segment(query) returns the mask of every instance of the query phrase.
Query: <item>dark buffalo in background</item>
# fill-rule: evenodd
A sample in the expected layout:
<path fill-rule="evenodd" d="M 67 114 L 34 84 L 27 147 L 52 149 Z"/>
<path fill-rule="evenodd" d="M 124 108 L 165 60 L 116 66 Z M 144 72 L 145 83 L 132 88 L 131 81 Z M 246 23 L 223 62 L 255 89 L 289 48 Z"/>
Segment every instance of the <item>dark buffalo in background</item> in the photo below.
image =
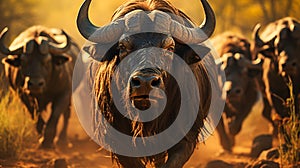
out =
<path fill-rule="evenodd" d="M 225 151 L 231 152 L 235 142 L 234 138 L 241 130 L 243 122 L 249 114 L 251 112 L 252 108 L 258 100 L 260 94 L 258 85 L 256 77 L 261 71 L 261 61 L 259 60 L 252 61 L 250 49 L 250 42 L 244 37 L 235 33 L 228 32 L 215 36 L 212 40 L 213 45 L 220 57 L 220 70 L 225 71 L 225 75 L 226 79 L 223 88 L 223 98 L 226 98 L 225 104 L 224 113 L 217 127 L 217 131 L 220 137 L 220 141 L 222 146 Z"/>
<path fill-rule="evenodd" d="M 14 40 L 7 49 L 3 42 L 8 29 L 6 28 L 3 30 L 0 36 L 0 52 L 7 56 L 1 60 L 3 61 L 5 68 L 5 75 L 13 91 L 17 92 L 22 101 L 25 105 L 33 118 L 37 117 L 36 129 L 38 133 L 43 135 L 43 139 L 41 147 L 45 148 L 49 148 L 53 147 L 53 140 L 57 131 L 57 124 L 60 116 L 63 115 L 64 119 L 62 132 L 61 130 L 58 143 L 67 144 L 67 128 L 70 115 L 72 87 L 72 74 L 77 55 L 80 50 L 70 37 L 63 30 L 54 28 L 48 28 L 41 26 L 32 26 L 24 31 L 17 37 Z M 45 122 L 40 113 L 46 110 L 48 104 L 51 104 L 51 112 L 49 120 Z"/>
<path fill-rule="evenodd" d="M 112 152 L 112 158 L 117 161 L 118 165 L 126 168 L 137 167 L 145 167 L 147 163 L 151 163 L 154 167 L 162 167 L 175 168 L 182 167 L 190 158 L 198 141 L 198 136 L 202 134 L 202 130 L 206 116 L 210 107 L 212 86 L 208 76 L 208 70 L 203 64 L 202 55 L 199 55 L 186 44 L 197 44 L 206 41 L 213 33 L 215 26 L 215 18 L 214 13 L 206 0 L 201 0 L 203 5 L 206 17 L 205 21 L 201 27 L 195 27 L 187 16 L 181 11 L 168 2 L 163 0 L 131 1 L 120 6 L 113 15 L 112 23 L 103 27 L 98 27 L 92 24 L 88 17 L 88 10 L 91 0 L 86 0 L 82 6 L 78 15 L 77 22 L 78 28 L 82 35 L 88 40 L 95 43 L 86 49 L 93 58 L 101 57 L 101 47 L 107 43 L 115 43 L 101 59 L 95 59 L 91 64 L 91 77 L 94 81 L 93 90 L 95 92 L 96 102 L 100 112 L 104 116 L 106 121 L 117 130 L 132 137 L 134 142 L 134 137 L 145 137 L 157 134 L 168 128 L 176 118 L 180 107 L 180 91 L 176 82 L 170 75 L 161 69 L 153 67 L 154 68 L 137 69 L 132 73 L 127 85 L 129 91 L 124 93 L 130 95 L 131 101 L 137 109 L 147 109 L 149 106 L 149 97 L 147 97 L 152 88 L 160 88 L 164 90 L 167 96 L 167 102 L 164 110 L 160 116 L 150 122 L 138 122 L 132 121 L 124 117 L 117 109 L 112 99 L 112 93 L 110 81 L 114 72 L 116 66 L 129 54 L 134 53 L 137 60 L 148 55 L 146 54 L 139 54 L 143 49 L 154 47 L 163 49 L 166 52 L 156 55 L 156 59 L 170 55 L 175 54 L 179 55 L 189 66 L 196 78 L 199 90 L 199 94 L 201 98 L 197 117 L 190 131 L 175 145 L 166 151 L 156 155 L 141 157 L 132 157 L 120 155 Z M 164 23 L 166 27 L 170 26 L 170 31 L 166 33 L 146 32 L 131 35 L 122 28 L 129 28 L 132 30 L 138 29 L 145 21 L 149 21 L 149 16 L 136 10 L 147 11 L 157 17 L 152 18 L 165 19 L 172 23 L 169 25 Z M 93 118 L 95 122 L 96 130 L 95 134 L 102 135 L 109 134 L 104 126 L 101 130 L 97 129 L 97 125 L 102 125 L 103 121 Z M 198 45 L 201 54 L 205 55 L 210 51 L 205 46 Z M 140 18 L 134 22 L 129 21 L 133 18 Z M 125 18 L 123 23 L 115 20 Z M 176 39 L 172 37 L 175 34 L 181 39 Z M 176 67 L 178 72 L 183 71 L 180 67 Z M 169 13 L 181 17 L 174 17 L 167 13 Z M 190 115 L 189 111 L 185 111 L 186 115 Z M 177 25 L 171 28 L 171 24 Z"/>
<path fill-rule="evenodd" d="M 295 100 L 295 109 L 298 116 L 299 116 L 299 104 L 298 99 L 300 88 L 300 22 L 294 18 L 287 17 L 278 20 L 267 25 L 263 31 L 259 35 L 260 25 L 256 26 L 253 33 L 254 39 L 253 51 L 254 57 L 261 57 L 264 59 L 263 68 L 263 72 L 261 78 L 261 88 L 263 92 L 264 105 L 263 116 L 272 123 L 274 136 L 277 136 L 279 125 L 285 117 L 289 117 L 290 111 L 287 101 L 290 96 L 290 91 L 287 84 L 290 78 L 293 84 L 293 93 Z"/>

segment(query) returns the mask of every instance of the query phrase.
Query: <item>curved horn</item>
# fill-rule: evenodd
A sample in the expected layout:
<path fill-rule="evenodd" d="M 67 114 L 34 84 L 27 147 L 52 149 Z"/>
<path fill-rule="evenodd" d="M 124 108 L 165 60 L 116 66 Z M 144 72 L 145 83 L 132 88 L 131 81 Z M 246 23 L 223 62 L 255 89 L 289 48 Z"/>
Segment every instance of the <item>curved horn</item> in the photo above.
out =
<path fill-rule="evenodd" d="M 86 0 L 82 5 L 79 11 L 77 19 L 77 27 L 82 36 L 86 39 L 93 42 L 102 43 L 109 43 L 114 41 L 123 33 L 124 27 L 124 23 L 122 20 L 118 20 L 107 25 L 102 27 L 98 27 L 91 23 L 90 19 L 89 21 L 88 11 L 91 1 L 92 0 Z"/>
<path fill-rule="evenodd" d="M 13 51 L 10 51 L 4 44 L 4 40 L 6 36 L 8 29 L 6 26 L 2 31 L 0 35 L 0 52 L 5 55 L 17 55 L 22 53 L 23 51 L 23 47 L 18 48 Z"/>
<path fill-rule="evenodd" d="M 89 21 L 88 11 L 91 1 L 92 0 L 86 0 L 82 5 L 79 11 L 77 18 L 77 26 L 79 31 L 84 38 L 87 39 L 100 27 L 98 27 L 92 24 L 90 20 Z"/>
<path fill-rule="evenodd" d="M 48 42 L 49 48 L 49 52 L 55 54 L 61 54 L 69 50 L 72 44 L 70 37 L 62 30 L 62 34 L 66 37 L 66 42 L 60 44 L 56 44 L 51 42 Z"/>
<path fill-rule="evenodd" d="M 6 26 L 2 31 L 0 35 L 0 52 L 4 54 L 5 55 L 9 55 L 10 51 L 4 44 L 4 40 L 7 33 L 8 29 Z"/>
<path fill-rule="evenodd" d="M 259 24 L 257 24 L 254 29 L 253 33 L 253 37 L 255 41 L 255 45 L 258 47 L 263 47 L 265 44 L 265 42 L 260 38 L 259 33 L 260 28 L 261 30 L 261 25 Z"/>
<path fill-rule="evenodd" d="M 216 24 L 216 20 L 214 12 L 209 3 L 205 0 L 201 0 L 201 2 L 203 5 L 204 10 L 205 14 L 205 18 L 203 22 L 202 23 L 199 28 L 207 35 L 207 38 L 209 38 L 213 33 L 215 29 Z"/>
<path fill-rule="evenodd" d="M 201 25 L 199 27 L 195 28 L 190 28 L 186 27 L 175 21 L 172 22 L 171 28 L 171 32 L 174 37 L 176 37 L 182 41 L 186 43 L 200 43 L 208 39 L 213 33 L 215 29 L 216 21 L 215 15 L 213 10 L 209 4 L 206 0 L 201 0 L 201 2 L 203 6 L 205 14 L 205 18 Z"/>

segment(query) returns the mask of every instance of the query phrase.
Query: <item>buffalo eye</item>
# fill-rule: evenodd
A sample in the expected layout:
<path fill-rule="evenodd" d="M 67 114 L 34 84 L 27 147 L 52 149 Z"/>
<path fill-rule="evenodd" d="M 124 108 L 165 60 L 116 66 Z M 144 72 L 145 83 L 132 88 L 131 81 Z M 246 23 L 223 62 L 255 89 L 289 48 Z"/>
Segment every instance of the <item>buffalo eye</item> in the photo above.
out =
<path fill-rule="evenodd" d="M 173 38 L 172 37 L 168 37 L 162 40 L 160 45 L 162 45 L 160 47 L 167 50 L 171 52 L 174 52 L 175 48 L 175 42 Z"/>
<path fill-rule="evenodd" d="M 120 53 L 126 53 L 133 49 L 132 43 L 129 37 L 127 37 L 120 39 L 120 40 L 118 44 L 118 47 L 117 47 Z"/>
<path fill-rule="evenodd" d="M 28 62 L 28 56 L 24 55 L 26 54 L 22 54 L 18 57 L 20 57 L 20 61 L 24 63 Z"/>
<path fill-rule="evenodd" d="M 118 47 L 119 51 L 119 58 L 122 60 L 128 53 L 127 47 L 125 45 L 121 44 L 120 43 Z"/>
<path fill-rule="evenodd" d="M 125 45 L 121 44 L 118 46 L 118 48 L 120 51 L 121 52 L 125 52 L 127 49 Z"/>
<path fill-rule="evenodd" d="M 60 55 L 54 55 L 56 56 L 52 56 L 52 60 L 55 65 L 61 65 L 67 62 L 72 60 L 71 57 Z"/>
<path fill-rule="evenodd" d="M 175 48 L 174 46 L 170 46 L 165 49 L 169 50 L 167 51 L 174 52 Z"/>

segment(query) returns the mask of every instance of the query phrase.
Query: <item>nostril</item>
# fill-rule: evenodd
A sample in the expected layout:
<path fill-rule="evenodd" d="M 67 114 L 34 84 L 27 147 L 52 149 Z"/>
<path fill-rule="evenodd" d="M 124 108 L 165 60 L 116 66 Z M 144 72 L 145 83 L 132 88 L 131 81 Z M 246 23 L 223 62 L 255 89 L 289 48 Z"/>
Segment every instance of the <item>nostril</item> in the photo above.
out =
<path fill-rule="evenodd" d="M 141 83 L 138 77 L 133 77 L 131 80 L 131 85 L 134 87 L 138 87 L 142 84 Z"/>
<path fill-rule="evenodd" d="M 31 79 L 33 80 L 29 80 L 27 83 L 28 86 L 31 87 L 41 87 L 45 85 L 45 81 L 43 80 L 39 80 Z"/>
<path fill-rule="evenodd" d="M 286 67 L 286 63 L 284 63 L 281 65 L 283 69 Z"/>
<path fill-rule="evenodd" d="M 29 80 L 27 84 L 29 85 L 27 86 L 32 86 L 34 84 L 30 81 Z"/>
<path fill-rule="evenodd" d="M 44 82 L 42 81 L 38 83 L 38 87 L 39 85 L 40 87 L 44 85 Z"/>
<path fill-rule="evenodd" d="M 294 61 L 292 64 L 293 67 L 296 67 L 297 65 L 296 61 L 295 63 Z"/>
<path fill-rule="evenodd" d="M 235 90 L 235 94 L 239 95 L 240 94 L 242 93 L 242 89 L 238 88 Z"/>
<path fill-rule="evenodd" d="M 154 78 L 151 82 L 151 86 L 154 87 L 159 87 L 161 83 L 161 79 L 158 77 Z"/>
<path fill-rule="evenodd" d="M 231 91 L 231 89 L 227 89 L 226 92 L 228 95 Z"/>

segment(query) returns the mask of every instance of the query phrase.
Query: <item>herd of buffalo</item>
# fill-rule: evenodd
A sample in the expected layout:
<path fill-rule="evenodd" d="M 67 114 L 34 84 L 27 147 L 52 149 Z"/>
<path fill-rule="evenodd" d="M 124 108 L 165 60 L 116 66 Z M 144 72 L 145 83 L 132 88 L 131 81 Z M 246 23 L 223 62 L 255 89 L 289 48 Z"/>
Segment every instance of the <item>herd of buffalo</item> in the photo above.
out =
<path fill-rule="evenodd" d="M 166 71 L 155 66 L 154 62 L 164 57 L 172 58 L 173 53 L 180 56 L 190 68 L 196 79 L 200 100 L 196 119 L 191 128 L 182 139 L 169 149 L 155 155 L 138 157 L 125 156 L 112 151 L 112 157 L 121 167 L 143 167 L 150 162 L 157 167 L 175 168 L 182 167 L 190 158 L 202 133 L 205 120 L 208 114 L 213 96 L 211 89 L 214 82 L 210 80 L 208 66 L 203 62 L 204 57 L 211 57 L 210 49 L 201 44 L 208 40 L 212 41 L 212 46 L 220 56 L 216 71 L 224 71 L 226 80 L 221 84 L 225 103 L 223 114 L 216 129 L 220 137 L 220 143 L 225 151 L 231 152 L 235 144 L 234 137 L 241 131 L 243 122 L 249 114 L 257 101 L 262 97 L 264 105 L 262 114 L 272 125 L 275 138 L 284 119 L 290 115 L 290 109 L 285 101 L 291 96 L 287 83 L 292 82 L 296 111 L 299 118 L 298 94 L 300 90 L 300 22 L 294 18 L 286 17 L 268 24 L 264 30 L 260 30 L 260 24 L 255 27 L 251 41 L 241 35 L 233 33 L 225 33 L 211 37 L 215 29 L 216 21 L 214 11 L 206 0 L 201 0 L 205 14 L 205 19 L 200 26 L 195 26 L 188 16 L 165 0 L 131 0 L 119 7 L 113 15 L 110 24 L 103 26 L 93 25 L 87 16 L 91 0 L 85 0 L 79 11 L 77 18 L 77 27 L 82 36 L 91 43 L 84 47 L 91 59 L 89 71 L 81 74 L 73 74 L 73 70 L 80 53 L 80 48 L 67 33 L 60 29 L 40 26 L 32 26 L 21 33 L 8 47 L 4 45 L 4 40 L 9 28 L 2 30 L 0 37 L 0 53 L 5 56 L 2 60 L 5 70 L 5 77 L 11 89 L 16 92 L 30 113 L 33 119 L 37 116 L 36 129 L 44 138 L 41 144 L 41 148 L 53 148 L 59 117 L 63 116 L 63 128 L 59 135 L 58 143 L 67 144 L 67 131 L 72 99 L 72 89 L 77 87 L 78 83 L 72 83 L 72 76 L 79 78 L 88 73 L 93 82 L 91 86 L 95 94 L 95 103 L 98 107 L 93 116 L 101 114 L 109 124 L 122 133 L 134 137 L 143 137 L 156 135 L 169 127 L 176 119 L 179 112 L 181 99 L 186 99 L 180 96 L 180 89 L 174 78 Z M 134 55 L 140 65 L 151 64 L 151 68 L 135 65 L 129 75 L 129 80 L 125 82 L 128 89 L 120 94 L 128 95 L 134 107 L 143 110 L 148 109 L 151 105 L 150 90 L 159 88 L 165 92 L 167 99 L 164 111 L 155 120 L 144 122 L 133 121 L 123 116 L 115 106 L 110 82 L 116 68 L 128 54 Z M 98 136 L 103 136 L 110 133 L 100 119 L 93 119 L 94 126 Z M 162 48 L 161 52 L 157 52 L 154 58 L 147 59 L 150 52 L 145 52 L 144 48 Z M 51 102 L 51 114 L 48 121 L 44 121 L 40 114 L 45 110 Z M 143 23 L 152 23 L 151 31 L 143 31 Z M 111 44 L 109 50 L 105 53 L 101 52 L 102 46 Z M 176 66 L 176 70 L 184 75 L 185 68 Z M 132 114 L 129 107 L 125 107 L 128 111 L 128 115 Z M 186 116 L 191 115 L 187 109 Z"/>

